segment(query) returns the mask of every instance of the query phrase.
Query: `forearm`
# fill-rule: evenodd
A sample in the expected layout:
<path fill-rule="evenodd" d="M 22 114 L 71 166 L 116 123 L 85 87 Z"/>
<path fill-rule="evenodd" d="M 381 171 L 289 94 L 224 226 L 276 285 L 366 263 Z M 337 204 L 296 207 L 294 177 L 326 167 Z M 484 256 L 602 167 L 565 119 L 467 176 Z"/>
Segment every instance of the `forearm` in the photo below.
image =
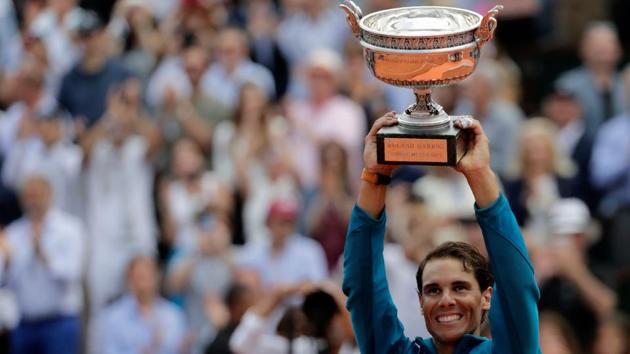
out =
<path fill-rule="evenodd" d="M 254 305 L 250 310 L 254 314 L 266 319 L 267 317 L 271 315 L 276 308 L 282 303 L 287 295 L 283 290 L 278 289 L 268 296 L 264 298 Z"/>
<path fill-rule="evenodd" d="M 136 122 L 136 132 L 142 136 L 143 136 L 147 143 L 147 156 L 150 157 L 159 149 L 162 142 L 162 136 L 160 130 L 150 121 L 145 116 L 140 116 Z"/>
<path fill-rule="evenodd" d="M 382 185 L 376 185 L 365 181 L 361 181 L 357 203 L 360 208 L 372 217 L 378 219 L 385 206 L 386 186 Z"/>
<path fill-rule="evenodd" d="M 490 206 L 499 198 L 500 190 L 496 175 L 494 173 L 489 167 L 475 171 L 464 173 L 475 199 L 477 206 L 482 209 Z"/>
<path fill-rule="evenodd" d="M 83 157 L 84 163 L 89 162 L 94 147 L 105 135 L 107 130 L 106 125 L 106 119 L 110 119 L 105 115 L 95 126 L 87 131 L 87 132 L 79 142 L 81 148 L 83 152 Z"/>

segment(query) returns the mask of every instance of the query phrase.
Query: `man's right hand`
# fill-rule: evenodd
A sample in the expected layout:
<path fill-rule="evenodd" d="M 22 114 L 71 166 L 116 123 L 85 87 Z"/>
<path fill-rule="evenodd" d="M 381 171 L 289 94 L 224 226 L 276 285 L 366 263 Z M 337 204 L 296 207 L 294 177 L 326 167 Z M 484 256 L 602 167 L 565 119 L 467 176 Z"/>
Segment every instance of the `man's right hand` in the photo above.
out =
<path fill-rule="evenodd" d="M 377 133 L 382 127 L 389 126 L 396 124 L 397 120 L 394 113 L 390 112 L 376 120 L 365 139 L 364 156 L 364 168 L 369 172 L 390 176 L 398 166 L 394 165 L 382 165 L 377 163 Z M 382 185 L 376 185 L 369 182 L 363 181 L 360 186 L 359 193 L 357 200 L 357 204 L 362 210 L 377 219 L 384 207 L 386 187 Z"/>
<path fill-rule="evenodd" d="M 397 124 L 397 119 L 394 112 L 389 112 L 375 121 L 365 139 L 365 144 L 363 156 L 364 158 L 364 166 L 366 170 L 373 173 L 377 173 L 390 176 L 392 173 L 398 166 L 394 165 L 379 165 L 377 161 L 377 132 L 383 127 Z"/>

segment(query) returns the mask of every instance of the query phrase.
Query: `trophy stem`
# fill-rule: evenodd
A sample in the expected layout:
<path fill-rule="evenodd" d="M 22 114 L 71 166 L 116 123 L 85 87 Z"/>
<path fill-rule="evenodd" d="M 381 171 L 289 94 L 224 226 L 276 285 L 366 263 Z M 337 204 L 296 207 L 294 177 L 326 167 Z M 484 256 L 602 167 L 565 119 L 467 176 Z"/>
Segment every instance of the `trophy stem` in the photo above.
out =
<path fill-rule="evenodd" d="M 403 114 L 399 116 L 399 123 L 412 127 L 436 127 L 445 125 L 450 123 L 450 117 L 446 114 L 441 106 L 432 100 L 431 92 L 431 88 L 414 88 L 414 94 L 416 98 L 416 102 L 408 107 Z"/>

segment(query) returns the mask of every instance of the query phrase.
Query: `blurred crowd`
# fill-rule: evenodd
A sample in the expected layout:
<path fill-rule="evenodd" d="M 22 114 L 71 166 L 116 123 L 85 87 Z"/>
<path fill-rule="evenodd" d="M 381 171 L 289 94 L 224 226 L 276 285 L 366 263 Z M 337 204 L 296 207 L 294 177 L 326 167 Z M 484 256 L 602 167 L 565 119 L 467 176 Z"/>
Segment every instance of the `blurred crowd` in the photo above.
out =
<path fill-rule="evenodd" d="M 0 0 L 0 334 L 0 353 L 161 353 L 267 353 L 358 353 L 339 283 L 345 233 L 361 171 L 363 139 L 372 122 L 387 111 L 402 111 L 415 100 L 412 91 L 383 84 L 370 75 L 357 40 L 353 38 L 336 0 Z M 504 0 L 495 41 L 484 48 L 476 73 L 458 85 L 434 90 L 434 98 L 451 114 L 471 114 L 481 122 L 490 140 L 492 163 L 526 238 L 541 290 L 540 313 L 542 347 L 545 354 L 630 354 L 630 124 L 629 7 L 626 1 L 548 0 Z M 447 240 L 467 241 L 484 251 L 483 237 L 473 215 L 473 197 L 463 177 L 450 169 L 407 166 L 397 170 L 387 200 L 389 219 L 385 256 L 390 288 L 407 336 L 428 336 L 413 283 L 418 262 L 434 247 Z M 365 13 L 408 5 L 450 5 L 485 13 L 496 2 L 484 0 L 356 0 Z"/>

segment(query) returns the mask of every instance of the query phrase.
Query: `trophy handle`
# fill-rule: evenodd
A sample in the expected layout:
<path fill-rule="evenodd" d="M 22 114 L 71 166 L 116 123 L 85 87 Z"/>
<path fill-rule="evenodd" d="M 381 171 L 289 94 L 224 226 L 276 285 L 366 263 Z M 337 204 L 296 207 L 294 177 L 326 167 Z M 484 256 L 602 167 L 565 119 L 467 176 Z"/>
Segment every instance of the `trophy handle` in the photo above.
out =
<path fill-rule="evenodd" d="M 360 34 L 360 29 L 359 22 L 363 16 L 362 10 L 352 0 L 346 0 L 338 6 L 346 13 L 346 18 L 349 25 L 353 34 L 356 38 L 360 38 L 361 32 Z"/>
<path fill-rule="evenodd" d="M 497 21 L 495 17 L 503 9 L 503 5 L 496 5 L 484 16 L 481 22 L 480 27 L 476 30 L 475 35 L 480 46 L 484 45 L 488 41 L 492 40 L 495 30 L 497 26 Z"/>

